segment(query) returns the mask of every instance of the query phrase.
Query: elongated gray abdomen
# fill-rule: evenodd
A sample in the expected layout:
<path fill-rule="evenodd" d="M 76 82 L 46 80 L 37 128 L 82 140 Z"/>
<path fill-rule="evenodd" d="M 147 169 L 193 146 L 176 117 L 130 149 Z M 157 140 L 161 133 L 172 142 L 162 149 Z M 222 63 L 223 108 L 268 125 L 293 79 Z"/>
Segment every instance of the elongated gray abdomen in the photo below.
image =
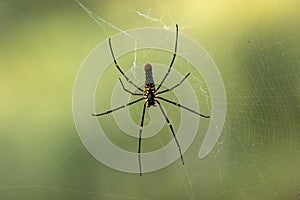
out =
<path fill-rule="evenodd" d="M 149 86 L 150 85 L 154 85 L 154 82 L 152 72 L 152 68 L 151 64 L 147 63 L 145 66 L 145 84 Z"/>

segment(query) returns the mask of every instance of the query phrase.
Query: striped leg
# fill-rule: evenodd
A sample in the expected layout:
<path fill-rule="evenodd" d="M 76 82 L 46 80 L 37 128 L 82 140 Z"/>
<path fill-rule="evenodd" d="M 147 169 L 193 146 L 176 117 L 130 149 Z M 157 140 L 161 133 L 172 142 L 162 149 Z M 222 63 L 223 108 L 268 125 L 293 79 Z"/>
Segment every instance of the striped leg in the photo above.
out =
<path fill-rule="evenodd" d="M 136 103 L 144 99 L 145 98 L 141 98 L 139 99 L 138 99 L 134 101 L 128 103 L 120 106 L 116 108 L 110 110 L 99 114 L 90 114 L 93 116 L 100 116 L 108 114 L 118 110 L 126 107 Z"/>
<path fill-rule="evenodd" d="M 172 133 L 178 148 L 180 155 L 182 163 L 184 166 L 184 162 L 182 154 L 180 145 L 177 139 L 172 125 L 167 116 L 160 103 L 158 102 L 160 101 L 156 101 L 159 106 L 160 109 L 170 129 Z"/>
<path fill-rule="evenodd" d="M 127 77 L 121 69 L 118 64 L 116 59 L 115 58 L 112 47 L 111 42 L 111 38 L 109 38 L 109 45 L 110 49 L 115 65 L 115 66 L 119 71 L 125 78 L 127 81 L 139 90 L 143 92 L 144 91 L 140 88 Z"/>
<path fill-rule="evenodd" d="M 171 91 L 172 90 L 181 85 L 184 80 L 191 74 L 189 72 L 181 81 L 174 86 L 168 89 L 166 89 L 162 91 L 157 93 L 158 94 L 160 94 Z"/>
<path fill-rule="evenodd" d="M 139 130 L 139 136 L 138 151 L 138 158 L 139 164 L 140 176 L 142 176 L 141 163 L 140 155 L 141 151 L 141 138 L 143 126 L 145 113 L 146 105 L 146 101 L 144 104 L 141 123 Z"/>
<path fill-rule="evenodd" d="M 131 94 L 132 95 L 136 95 L 143 96 L 143 94 L 137 93 L 135 93 L 125 88 L 125 87 L 120 77 L 119 80 L 122 86 L 123 90 Z"/>
<path fill-rule="evenodd" d="M 204 115 L 200 113 L 199 113 L 196 111 L 186 107 L 176 102 L 171 101 L 162 97 L 156 97 L 162 100 L 177 106 L 185 109 L 193 113 L 205 118 L 210 118 L 210 116 Z"/>
<path fill-rule="evenodd" d="M 177 54 L 177 50 L 178 34 L 178 26 L 176 23 L 176 36 L 175 47 L 172 60 L 171 61 L 170 65 L 167 72 L 163 78 L 161 82 L 157 88 L 157 92 L 159 90 L 163 83 L 166 79 L 170 72 L 172 67 Z"/>

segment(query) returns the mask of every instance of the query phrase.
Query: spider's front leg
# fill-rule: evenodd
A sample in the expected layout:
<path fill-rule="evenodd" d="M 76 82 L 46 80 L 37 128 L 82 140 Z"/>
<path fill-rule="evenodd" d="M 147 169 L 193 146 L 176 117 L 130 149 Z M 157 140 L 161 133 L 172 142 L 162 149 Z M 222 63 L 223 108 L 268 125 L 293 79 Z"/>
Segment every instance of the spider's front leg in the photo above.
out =
<path fill-rule="evenodd" d="M 174 86 L 168 89 L 166 89 L 157 93 L 158 94 L 160 94 L 171 91 L 172 90 L 181 85 L 184 80 L 191 74 L 189 72 L 181 81 Z"/>
<path fill-rule="evenodd" d="M 127 81 L 139 90 L 143 92 L 143 90 L 130 80 L 125 74 L 119 66 L 115 57 L 112 47 L 111 42 L 111 38 L 109 38 L 109 45 L 112 56 L 112 57 L 114 61 L 115 66 L 119 71 L 125 78 Z"/>
<path fill-rule="evenodd" d="M 167 72 L 163 78 L 161 82 L 157 88 L 157 92 L 158 91 L 166 79 L 170 72 L 174 62 L 177 54 L 177 50 L 178 36 L 178 26 L 176 23 L 176 38 L 174 51 L 172 60 L 171 61 L 170 65 Z"/>

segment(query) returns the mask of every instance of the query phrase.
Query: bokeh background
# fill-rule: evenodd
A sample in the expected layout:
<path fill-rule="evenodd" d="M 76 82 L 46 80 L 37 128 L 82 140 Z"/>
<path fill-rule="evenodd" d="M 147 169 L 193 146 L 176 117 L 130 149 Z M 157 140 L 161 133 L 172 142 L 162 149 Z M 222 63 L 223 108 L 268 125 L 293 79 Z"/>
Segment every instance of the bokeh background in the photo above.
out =
<path fill-rule="evenodd" d="M 49 1 L 27 0 L 0 0 L 0 199 L 94 199 L 243 199 L 247 200 L 258 199 L 295 200 L 300 199 L 300 78 L 300 38 L 299 15 L 300 2 L 296 0 L 208 1 L 204 0 L 198 1 L 133 1 L 57 0 Z M 72 115 L 72 92 L 77 73 L 83 60 L 94 47 L 111 36 L 123 30 L 145 27 L 158 27 L 173 28 L 176 22 L 181 27 L 180 32 L 190 36 L 205 48 L 217 65 L 223 78 L 227 94 L 227 113 L 225 125 L 221 137 L 213 150 L 206 158 L 199 160 L 197 156 L 205 131 L 205 126 L 199 129 L 198 137 L 190 149 L 185 153 L 186 165 L 182 167 L 179 160 L 170 166 L 158 171 L 146 174 L 141 178 L 136 174 L 129 174 L 110 169 L 92 157 L 82 144 L 77 134 Z M 119 73 L 107 71 L 112 77 L 101 80 L 97 95 L 106 97 L 96 106 L 98 110 L 109 109 L 111 91 L 101 86 L 114 84 L 118 81 Z M 168 53 L 163 53 L 159 59 L 155 53 L 148 55 L 140 52 L 136 55 L 149 60 L 170 59 Z M 135 144 L 127 145 L 115 136 L 116 144 L 128 149 Z M 132 118 L 139 120 L 140 112 L 133 109 Z M 111 132 L 121 135 L 117 128 L 111 127 Z M 128 71 L 133 63 L 123 59 L 130 64 L 123 70 Z M 156 149 L 149 140 L 149 150 Z M 173 139 L 167 136 L 166 141 Z"/>

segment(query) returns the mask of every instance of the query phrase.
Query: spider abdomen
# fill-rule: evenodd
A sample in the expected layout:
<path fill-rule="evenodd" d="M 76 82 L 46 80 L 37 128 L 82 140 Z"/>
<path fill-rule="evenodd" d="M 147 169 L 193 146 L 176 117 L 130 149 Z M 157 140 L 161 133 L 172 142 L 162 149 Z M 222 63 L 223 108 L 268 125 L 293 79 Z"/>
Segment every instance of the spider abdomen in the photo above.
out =
<path fill-rule="evenodd" d="M 145 66 L 145 89 L 144 98 L 146 98 L 146 101 L 147 107 L 154 106 L 155 106 L 156 97 L 156 93 L 154 81 L 152 73 L 152 68 L 151 64 L 147 63 Z"/>
<path fill-rule="evenodd" d="M 154 85 L 154 81 L 152 73 L 152 68 L 151 64 L 147 63 L 145 66 L 145 85 L 151 86 L 149 85 Z"/>

